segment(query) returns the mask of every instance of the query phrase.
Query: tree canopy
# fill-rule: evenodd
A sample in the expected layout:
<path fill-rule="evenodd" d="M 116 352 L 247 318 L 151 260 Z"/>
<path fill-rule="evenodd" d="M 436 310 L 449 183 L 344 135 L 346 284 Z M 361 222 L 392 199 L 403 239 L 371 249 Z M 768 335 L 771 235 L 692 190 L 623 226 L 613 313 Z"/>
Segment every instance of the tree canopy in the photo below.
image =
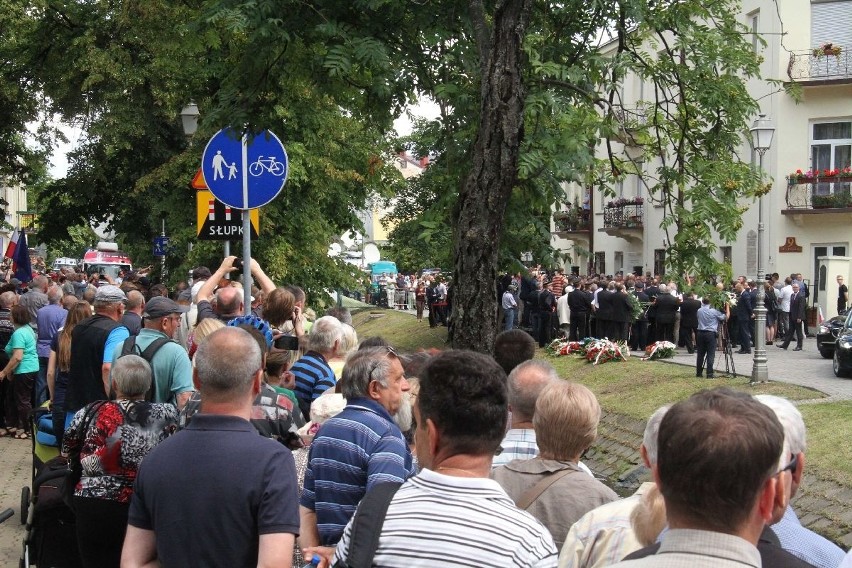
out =
<path fill-rule="evenodd" d="M 554 258 L 549 236 L 550 208 L 565 199 L 564 185 L 571 182 L 607 193 L 625 174 L 640 173 L 653 201 L 663 206 L 672 273 L 715 271 L 711 234 L 732 241 L 741 225 L 741 214 L 761 187 L 758 176 L 737 153 L 756 106 L 744 83 L 757 76 L 759 60 L 749 32 L 739 20 L 740 2 L 609 0 L 594 2 L 530 0 L 406 1 L 391 0 L 261 1 L 235 3 L 224 0 L 90 2 L 81 0 L 36 1 L 3 0 L 23 22 L 14 40 L 3 37 L 0 53 L 15 64 L 3 72 L 24 92 L 18 115 L 29 120 L 31 107 L 82 126 L 84 137 L 67 176 L 38 194 L 43 241 L 64 239 L 70 226 L 108 220 L 130 248 L 143 255 L 164 219 L 177 251 L 194 241 L 193 194 L 185 187 L 198 165 L 202 142 L 224 125 L 275 131 L 287 147 L 292 171 L 282 196 L 261 212 L 261 236 L 255 255 L 276 279 L 297 282 L 317 291 L 342 284 L 352 275 L 324 253 L 332 237 L 359 226 L 355 213 L 371 195 L 392 196 L 401 181 L 389 164 L 399 142 L 389 135 L 390 121 L 419 95 L 428 95 L 440 106 L 440 117 L 421 125 L 407 142 L 416 153 L 432 157 L 425 175 L 400 193 L 393 249 L 441 247 L 434 260 L 452 259 L 456 284 L 454 345 L 489 351 L 496 328 L 496 270 L 517 265 L 522 251 L 535 251 L 537 259 Z M 610 140 L 625 130 L 621 87 L 637 76 L 648 86 L 640 108 L 643 122 L 629 125 L 642 159 L 632 158 Z M 206 244 L 169 258 L 170 269 L 217 261 L 217 246 Z M 177 114 L 189 99 L 202 108 L 202 124 L 193 141 L 183 139 Z"/>

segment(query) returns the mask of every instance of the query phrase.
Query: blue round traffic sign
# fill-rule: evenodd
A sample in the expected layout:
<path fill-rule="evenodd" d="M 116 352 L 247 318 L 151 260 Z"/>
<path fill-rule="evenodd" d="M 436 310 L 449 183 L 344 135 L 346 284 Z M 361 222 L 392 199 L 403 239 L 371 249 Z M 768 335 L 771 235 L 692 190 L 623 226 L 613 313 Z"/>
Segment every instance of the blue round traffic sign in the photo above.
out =
<path fill-rule="evenodd" d="M 207 186 L 217 199 L 228 206 L 239 209 L 252 209 L 261 207 L 274 199 L 282 189 L 286 181 L 288 170 L 288 159 L 285 148 L 277 136 L 268 130 L 255 135 L 241 136 L 230 127 L 221 130 L 209 140 L 202 156 L 202 169 Z"/>

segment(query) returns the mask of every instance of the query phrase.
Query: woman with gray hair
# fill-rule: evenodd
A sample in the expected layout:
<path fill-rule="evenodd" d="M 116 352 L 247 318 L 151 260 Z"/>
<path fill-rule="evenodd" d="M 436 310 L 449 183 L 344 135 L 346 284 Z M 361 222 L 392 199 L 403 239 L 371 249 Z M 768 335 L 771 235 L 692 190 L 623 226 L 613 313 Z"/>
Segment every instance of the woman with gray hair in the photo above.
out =
<path fill-rule="evenodd" d="M 63 453 L 69 456 L 69 463 L 79 460 L 82 467 L 82 475 L 74 490 L 74 505 L 78 545 L 83 567 L 119 567 L 133 485 L 139 466 L 144 456 L 160 442 L 176 430 L 178 416 L 176 408 L 170 404 L 149 402 L 144 399 L 153 381 L 150 366 L 143 358 L 136 355 L 126 355 L 115 360 L 112 366 L 111 382 L 116 401 L 96 401 L 77 411 L 64 437 Z"/>
<path fill-rule="evenodd" d="M 532 514 L 548 528 L 558 549 L 560 549 L 571 526 L 587 512 L 601 505 L 615 500 L 619 497 L 608 487 L 582 471 L 578 465 L 581 455 L 595 442 L 601 410 L 595 395 L 584 385 L 560 380 L 550 383 L 541 393 L 536 401 L 533 423 L 540 454 L 533 459 L 513 461 L 492 471 L 491 477 L 497 481 L 520 508 Z"/>

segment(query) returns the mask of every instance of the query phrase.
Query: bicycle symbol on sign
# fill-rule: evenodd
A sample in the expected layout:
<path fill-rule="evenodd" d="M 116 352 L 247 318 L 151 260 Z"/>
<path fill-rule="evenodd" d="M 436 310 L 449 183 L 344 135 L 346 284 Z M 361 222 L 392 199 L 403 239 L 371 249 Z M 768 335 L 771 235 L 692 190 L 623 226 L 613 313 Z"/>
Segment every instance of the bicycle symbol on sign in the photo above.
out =
<path fill-rule="evenodd" d="M 285 165 L 281 162 L 277 161 L 275 157 L 271 156 L 264 160 L 262 156 L 258 156 L 258 160 L 249 165 L 249 172 L 251 175 L 256 177 L 261 175 L 265 171 L 267 171 L 273 175 L 279 177 L 285 173 Z"/>

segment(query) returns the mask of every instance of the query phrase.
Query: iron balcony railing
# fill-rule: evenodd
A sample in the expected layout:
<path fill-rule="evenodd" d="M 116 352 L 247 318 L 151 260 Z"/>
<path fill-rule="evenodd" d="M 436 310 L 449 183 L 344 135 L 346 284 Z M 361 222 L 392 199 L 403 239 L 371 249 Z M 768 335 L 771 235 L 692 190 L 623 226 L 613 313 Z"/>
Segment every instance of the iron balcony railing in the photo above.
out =
<path fill-rule="evenodd" d="M 852 207 L 852 197 L 849 192 L 852 188 L 852 178 L 834 178 L 833 182 L 819 180 L 803 183 L 793 183 L 788 185 L 786 195 L 787 209 L 842 209 Z"/>
<path fill-rule="evenodd" d="M 840 47 L 840 54 L 826 54 L 818 49 L 814 50 L 791 52 L 788 66 L 788 75 L 791 80 L 808 81 L 819 81 L 852 79 L 852 57 L 850 57 L 850 48 Z"/>
<path fill-rule="evenodd" d="M 637 204 L 628 204 L 611 206 L 609 205 L 604 208 L 604 228 L 642 228 L 644 223 L 643 208 L 643 204 Z"/>

